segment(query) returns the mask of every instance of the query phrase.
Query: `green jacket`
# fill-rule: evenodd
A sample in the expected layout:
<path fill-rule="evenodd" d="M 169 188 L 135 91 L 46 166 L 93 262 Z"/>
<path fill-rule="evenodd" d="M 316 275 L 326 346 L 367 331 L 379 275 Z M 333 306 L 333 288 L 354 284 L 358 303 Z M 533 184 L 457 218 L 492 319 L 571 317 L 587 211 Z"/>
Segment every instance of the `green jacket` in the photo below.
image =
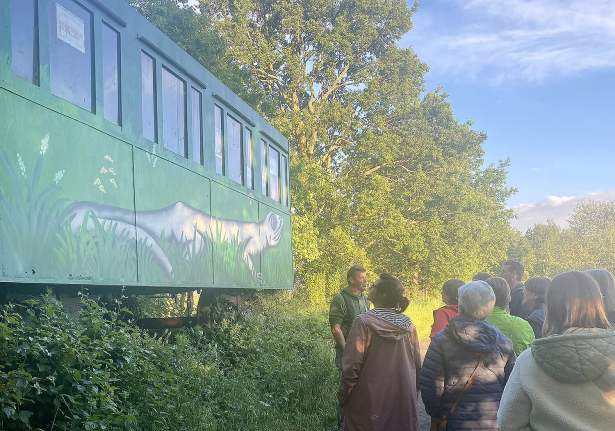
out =
<path fill-rule="evenodd" d="M 520 355 L 525 350 L 530 348 L 535 337 L 534 333 L 529 323 L 525 320 L 519 317 L 513 316 L 509 314 L 503 309 L 495 305 L 489 317 L 487 317 L 486 321 L 496 327 L 507 337 L 512 341 L 516 355 Z"/>
<path fill-rule="evenodd" d="M 354 295 L 347 286 L 343 291 L 336 295 L 335 295 L 330 304 L 329 317 L 329 322 L 331 327 L 337 324 L 339 324 L 345 338 L 347 338 L 354 320 L 357 315 L 364 313 L 370 309 L 369 302 L 366 296 L 362 293 L 359 295 Z"/>

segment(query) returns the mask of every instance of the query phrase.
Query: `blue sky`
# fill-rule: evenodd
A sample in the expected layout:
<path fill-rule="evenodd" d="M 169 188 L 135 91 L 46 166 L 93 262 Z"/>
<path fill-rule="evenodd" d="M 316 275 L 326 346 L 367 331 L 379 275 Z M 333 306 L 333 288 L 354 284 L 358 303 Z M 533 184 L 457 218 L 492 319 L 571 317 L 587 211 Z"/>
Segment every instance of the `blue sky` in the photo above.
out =
<path fill-rule="evenodd" d="M 400 46 L 410 46 L 430 68 L 427 78 L 427 90 L 440 86 L 447 92 L 459 121 L 472 120 L 476 129 L 484 130 L 489 136 L 485 146 L 485 159 L 487 163 L 510 157 L 508 184 L 520 190 L 508 201 L 519 217 L 511 223 L 522 231 L 550 217 L 564 227 L 568 215 L 578 201 L 588 199 L 615 199 L 615 176 L 611 165 L 615 162 L 615 0 L 430 0 L 425 0 L 413 17 L 414 28 L 401 39 Z"/>

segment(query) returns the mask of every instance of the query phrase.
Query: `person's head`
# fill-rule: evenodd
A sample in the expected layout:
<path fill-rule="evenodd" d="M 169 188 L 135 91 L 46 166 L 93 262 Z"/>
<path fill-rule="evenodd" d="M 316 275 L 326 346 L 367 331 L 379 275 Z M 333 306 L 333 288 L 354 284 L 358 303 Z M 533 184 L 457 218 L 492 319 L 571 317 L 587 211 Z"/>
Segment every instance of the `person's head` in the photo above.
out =
<path fill-rule="evenodd" d="M 495 301 L 495 295 L 491 287 L 484 281 L 470 281 L 459 288 L 459 316 L 464 319 L 471 320 L 484 320 L 489 316 L 493 309 Z"/>
<path fill-rule="evenodd" d="M 603 301 L 606 313 L 610 313 L 615 311 L 615 280 L 612 274 L 608 270 L 602 269 L 592 269 L 587 271 L 597 282 L 601 291 L 603 297 Z"/>
<path fill-rule="evenodd" d="M 347 273 L 347 281 L 350 288 L 362 291 L 365 291 L 367 283 L 366 269 L 359 265 L 355 265 L 350 268 Z"/>
<path fill-rule="evenodd" d="M 511 300 L 510 287 L 505 279 L 501 277 L 492 277 L 484 281 L 492 288 L 495 295 L 495 305 L 503 309 L 507 308 Z"/>
<path fill-rule="evenodd" d="M 545 336 L 556 334 L 561 334 L 570 328 L 576 327 L 587 328 L 610 328 L 604 309 L 599 286 L 595 279 L 586 272 L 578 271 L 571 271 L 560 274 L 553 279 L 547 288 L 546 301 L 546 314 L 543 332 Z"/>
<path fill-rule="evenodd" d="M 401 282 L 389 274 L 383 273 L 370 288 L 368 299 L 373 303 L 375 307 L 382 308 L 390 308 L 399 313 L 401 313 L 406 310 L 409 304 L 409 300 L 404 295 L 404 290 Z"/>
<path fill-rule="evenodd" d="M 451 279 L 444 283 L 441 294 L 442 294 L 442 301 L 446 303 L 447 305 L 452 304 L 458 304 L 458 290 L 464 283 L 464 281 L 457 279 Z"/>
<path fill-rule="evenodd" d="M 520 262 L 513 260 L 508 260 L 502 263 L 501 270 L 499 276 L 505 279 L 508 283 L 511 289 L 517 286 L 521 281 L 523 277 L 524 272 L 524 268 Z"/>
<path fill-rule="evenodd" d="M 492 277 L 491 275 L 485 272 L 480 272 L 476 274 L 475 274 L 472 279 L 474 281 L 480 280 L 485 281 Z"/>
<path fill-rule="evenodd" d="M 549 278 L 543 277 L 535 277 L 527 280 L 524 285 L 524 299 L 523 304 L 527 306 L 532 307 L 538 304 L 545 302 L 545 297 L 547 289 L 551 281 Z"/>

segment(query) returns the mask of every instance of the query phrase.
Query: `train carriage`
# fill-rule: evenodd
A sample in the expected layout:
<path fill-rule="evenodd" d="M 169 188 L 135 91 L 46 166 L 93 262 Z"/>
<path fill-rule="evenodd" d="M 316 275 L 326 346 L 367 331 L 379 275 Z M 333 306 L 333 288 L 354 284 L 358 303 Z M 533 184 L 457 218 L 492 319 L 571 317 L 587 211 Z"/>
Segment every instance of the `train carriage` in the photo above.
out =
<path fill-rule="evenodd" d="M 0 0 L 0 264 L 0 286 L 26 291 L 43 286 L 89 286 L 104 290 L 125 286 L 137 292 L 187 290 L 206 288 L 262 288 L 289 289 L 293 287 L 288 140 L 224 85 L 123 0 Z"/>

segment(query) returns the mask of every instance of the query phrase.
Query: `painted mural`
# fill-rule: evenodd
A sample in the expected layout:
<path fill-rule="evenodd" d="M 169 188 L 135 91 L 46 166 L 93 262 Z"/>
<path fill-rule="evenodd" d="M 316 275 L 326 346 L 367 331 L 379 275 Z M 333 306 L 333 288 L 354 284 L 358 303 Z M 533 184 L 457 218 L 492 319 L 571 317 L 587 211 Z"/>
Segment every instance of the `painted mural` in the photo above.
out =
<path fill-rule="evenodd" d="M 234 287 L 292 287 L 292 256 L 290 240 L 290 216 L 183 167 L 156 153 L 156 147 L 141 149 L 63 115 L 55 113 L 0 89 L 0 233 L 2 279 L 48 282 L 73 282 L 172 286 L 179 285 Z"/>

